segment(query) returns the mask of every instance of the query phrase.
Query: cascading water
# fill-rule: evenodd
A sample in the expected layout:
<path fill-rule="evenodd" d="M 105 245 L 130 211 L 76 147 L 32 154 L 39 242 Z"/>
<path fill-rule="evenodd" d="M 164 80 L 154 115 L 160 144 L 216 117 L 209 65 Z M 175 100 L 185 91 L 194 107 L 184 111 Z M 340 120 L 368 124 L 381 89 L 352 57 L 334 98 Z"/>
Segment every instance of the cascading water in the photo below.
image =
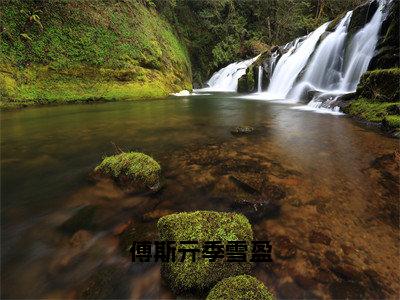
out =
<path fill-rule="evenodd" d="M 263 67 L 261 66 L 259 66 L 258 71 L 258 85 L 257 92 L 260 93 L 262 92 L 262 81 L 263 71 Z"/>
<path fill-rule="evenodd" d="M 278 59 L 279 53 L 280 52 L 276 51 L 271 54 L 270 63 L 270 73 L 272 74 L 275 68 L 277 59 Z"/>
<path fill-rule="evenodd" d="M 348 37 L 347 31 L 352 14 L 352 12 L 348 12 L 344 18 L 339 23 L 334 32 L 329 34 L 320 44 L 306 70 L 304 77 L 295 87 L 291 92 L 289 96 L 298 101 L 302 99 L 307 91 L 314 91 L 314 96 L 305 109 L 317 110 L 321 108 L 325 111 L 330 108 L 335 112 L 339 112 L 339 108 L 335 106 L 335 102 L 339 96 L 355 91 L 362 75 L 367 70 L 369 63 L 373 56 L 378 39 L 379 32 L 384 15 L 384 11 L 385 1 L 381 1 L 379 7 L 370 21 L 361 29 L 357 32 L 346 47 L 345 42 Z"/>
<path fill-rule="evenodd" d="M 313 32 L 304 40 L 296 39 L 293 45 L 279 60 L 272 75 L 268 89 L 264 95 L 266 99 L 285 99 L 292 87 L 299 74 L 304 68 L 320 37 L 325 31 L 329 23 L 325 23 Z"/>
<path fill-rule="evenodd" d="M 338 96 L 355 91 L 363 73 L 367 71 L 369 63 L 373 56 L 378 39 L 380 28 L 385 16 L 385 6 L 392 0 L 380 0 L 378 8 L 368 23 L 351 37 L 347 32 L 353 15 L 352 11 L 348 12 L 339 23 L 333 32 L 326 32 L 329 22 L 324 24 L 305 37 L 298 38 L 282 47 L 284 54 L 280 57 L 280 51 L 276 51 L 270 55 L 269 64 L 270 81 L 267 91 L 262 92 L 262 67 L 259 68 L 257 93 L 242 97 L 270 100 L 283 100 L 289 102 L 298 102 L 312 96 L 311 100 L 306 107 L 294 107 L 304 109 L 338 113 L 340 108 L 334 106 Z M 209 87 L 202 90 L 217 91 L 236 91 L 239 78 L 245 74 L 247 67 L 253 63 L 258 57 L 252 59 L 232 64 L 215 73 L 208 82 Z"/>
<path fill-rule="evenodd" d="M 244 61 L 238 62 L 233 63 L 225 67 L 214 73 L 207 83 L 208 87 L 201 89 L 195 91 L 216 91 L 233 92 L 237 91 L 238 82 L 239 78 L 245 74 L 248 66 L 252 64 L 259 56 Z"/>
<path fill-rule="evenodd" d="M 335 89 L 341 80 L 342 75 L 341 75 L 343 67 L 344 51 L 344 44 L 347 33 L 347 29 L 353 12 L 348 12 L 338 25 L 335 31 L 327 36 L 321 43 L 315 52 L 312 59 L 309 64 L 303 77 L 303 80 L 290 92 L 290 97 L 299 101 L 307 90 L 326 90 Z"/>

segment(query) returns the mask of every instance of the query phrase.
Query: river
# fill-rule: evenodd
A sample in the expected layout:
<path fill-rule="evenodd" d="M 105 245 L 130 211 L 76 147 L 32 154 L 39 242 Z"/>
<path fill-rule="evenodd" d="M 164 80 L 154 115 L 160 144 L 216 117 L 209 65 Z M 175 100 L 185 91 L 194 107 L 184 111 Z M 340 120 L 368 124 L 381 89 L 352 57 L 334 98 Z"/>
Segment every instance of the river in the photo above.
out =
<path fill-rule="evenodd" d="M 156 224 L 159 217 L 172 212 L 211 209 L 221 211 L 233 210 L 232 202 L 238 189 L 228 177 L 250 178 L 257 173 L 269 185 L 276 186 L 285 193 L 279 200 L 279 211 L 251 222 L 257 238 L 269 238 L 275 249 L 293 251 L 294 255 L 274 255 L 274 262 L 257 266 L 253 272 L 280 298 L 307 297 L 333 298 L 356 295 L 372 298 L 394 297 L 399 289 L 398 188 L 398 161 L 395 154 L 399 142 L 343 115 L 332 115 L 292 109 L 290 104 L 241 99 L 230 93 L 212 93 L 204 95 L 143 101 L 38 107 L 1 113 L 2 270 L 3 298 L 78 298 L 86 288 L 95 286 L 97 296 L 117 298 L 174 298 L 171 292 L 161 284 L 158 264 L 132 264 L 129 257 L 121 249 L 121 233 L 124 228 L 133 224 L 139 238 L 157 240 Z M 125 195 L 109 182 L 95 183 L 89 180 L 89 173 L 104 156 L 115 153 L 115 145 L 124 150 L 137 150 L 148 153 L 161 163 L 166 186 L 160 193 L 150 196 Z M 59 228 L 80 206 L 95 205 L 100 207 L 94 221 L 96 226 L 75 238 Z M 249 125 L 255 128 L 254 134 L 234 137 L 230 132 L 237 125 Z M 100 271 L 113 265 L 118 271 L 100 283 L 95 277 Z"/>

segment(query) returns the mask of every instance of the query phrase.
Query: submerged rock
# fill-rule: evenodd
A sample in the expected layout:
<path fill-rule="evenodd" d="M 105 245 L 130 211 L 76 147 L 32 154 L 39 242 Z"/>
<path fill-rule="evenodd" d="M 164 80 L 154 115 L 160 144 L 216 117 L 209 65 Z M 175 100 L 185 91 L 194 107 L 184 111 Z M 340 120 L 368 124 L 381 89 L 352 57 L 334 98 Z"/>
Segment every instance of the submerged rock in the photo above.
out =
<path fill-rule="evenodd" d="M 289 237 L 285 236 L 279 236 L 278 238 L 277 236 L 275 243 L 274 252 L 276 256 L 282 259 L 286 259 L 294 257 L 296 255 L 297 249 L 295 245 L 291 239 Z"/>
<path fill-rule="evenodd" d="M 216 284 L 212 289 L 208 295 L 206 299 L 209 300 L 224 299 L 228 300 L 230 299 L 235 300 L 235 299 L 258 300 L 270 300 L 274 299 L 273 294 L 267 289 L 263 283 L 254 277 L 246 275 L 241 275 L 239 276 L 231 277 L 224 279 Z"/>
<path fill-rule="evenodd" d="M 134 193 L 150 191 L 152 192 L 157 191 L 161 188 L 161 168 L 157 161 L 156 161 L 151 157 L 145 154 L 138 152 L 125 152 L 120 154 L 106 157 L 103 160 L 94 170 L 94 176 L 104 176 L 112 179 L 125 191 L 129 193 Z"/>
<path fill-rule="evenodd" d="M 317 243 L 324 244 L 328 246 L 329 246 L 331 242 L 331 238 L 325 234 L 321 232 L 313 230 L 310 235 L 309 238 L 310 243 Z"/>
<path fill-rule="evenodd" d="M 84 229 L 89 230 L 93 229 L 93 221 L 95 214 L 99 207 L 94 205 L 88 205 L 81 208 L 70 218 L 63 223 L 60 227 L 61 230 L 67 233 L 73 233 L 81 229 Z"/>
<path fill-rule="evenodd" d="M 246 135 L 247 135 L 251 134 L 255 132 L 254 128 L 250 126 L 237 126 L 236 128 L 231 131 L 231 134 L 235 136 Z"/>
<path fill-rule="evenodd" d="M 168 241 L 199 241 L 199 246 L 195 246 L 196 249 L 202 247 L 205 241 L 220 241 L 223 243 L 229 241 L 245 241 L 250 242 L 253 238 L 253 233 L 252 228 L 247 218 L 240 214 L 209 211 L 197 211 L 193 212 L 186 212 L 168 215 L 159 219 L 157 226 L 161 240 Z M 201 257 L 198 252 L 196 256 L 196 262 L 192 262 L 192 256 L 189 252 L 185 260 L 181 262 L 181 253 L 177 252 L 176 262 L 168 262 L 162 263 L 161 273 L 166 282 L 175 293 L 179 294 L 187 292 L 194 293 L 203 293 L 208 292 L 211 287 L 219 281 L 224 278 L 237 275 L 245 274 L 250 271 L 251 263 L 247 262 L 240 262 L 230 263 L 225 261 L 221 258 L 217 258 L 215 262 L 211 262 L 206 258 Z M 188 249 L 194 246 L 179 246 Z M 249 258 L 250 246 L 247 253 L 247 258 Z"/>

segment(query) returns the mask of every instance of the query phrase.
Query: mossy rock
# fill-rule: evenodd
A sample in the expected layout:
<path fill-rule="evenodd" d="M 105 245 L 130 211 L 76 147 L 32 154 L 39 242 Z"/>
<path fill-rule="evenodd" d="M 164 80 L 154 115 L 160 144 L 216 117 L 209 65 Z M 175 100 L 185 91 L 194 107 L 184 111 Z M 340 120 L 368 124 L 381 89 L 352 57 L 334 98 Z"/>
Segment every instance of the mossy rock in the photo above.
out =
<path fill-rule="evenodd" d="M 161 185 L 160 181 L 161 179 L 161 168 L 158 162 L 151 157 L 143 153 L 137 152 L 123 152 L 123 153 L 116 155 L 105 157 L 101 163 L 95 168 L 95 174 L 112 178 L 121 188 L 128 192 L 135 192 L 156 191 L 160 189 Z"/>
<path fill-rule="evenodd" d="M 157 226 L 161 240 L 172 241 L 198 241 L 200 250 L 204 241 L 220 241 L 224 243 L 228 241 L 247 241 L 248 245 L 248 251 L 250 251 L 250 243 L 253 238 L 253 233 L 252 228 L 247 218 L 243 214 L 208 211 L 197 211 L 193 212 L 186 212 L 168 215 L 159 219 Z M 177 294 L 187 293 L 194 294 L 204 294 L 208 292 L 212 286 L 222 279 L 231 276 L 246 274 L 250 272 L 251 266 L 249 262 L 227 262 L 222 259 L 218 259 L 214 262 L 209 262 L 209 260 L 202 257 L 197 256 L 196 262 L 192 262 L 191 257 L 186 257 L 185 262 L 180 262 L 181 257 L 178 254 L 176 262 L 162 263 L 162 276 L 173 291 Z M 247 261 L 250 259 L 250 252 L 247 252 Z"/>
<path fill-rule="evenodd" d="M 227 300 L 231 299 L 232 300 L 270 300 L 274 299 L 273 294 L 266 288 L 264 284 L 255 278 L 251 276 L 245 275 L 239 275 L 241 276 L 231 277 L 224 279 L 215 285 L 207 296 L 206 300 L 218 300 L 222 299 Z"/>
<path fill-rule="evenodd" d="M 256 88 L 256 83 L 255 74 L 252 66 L 248 67 L 245 74 L 239 78 L 238 83 L 238 92 L 241 93 L 253 92 Z"/>
<path fill-rule="evenodd" d="M 367 72 L 363 75 L 357 88 L 357 95 L 364 98 L 370 99 L 374 101 L 387 102 L 394 102 L 399 101 L 400 95 L 400 68 L 393 68 L 391 69 L 379 69 L 372 71 Z"/>

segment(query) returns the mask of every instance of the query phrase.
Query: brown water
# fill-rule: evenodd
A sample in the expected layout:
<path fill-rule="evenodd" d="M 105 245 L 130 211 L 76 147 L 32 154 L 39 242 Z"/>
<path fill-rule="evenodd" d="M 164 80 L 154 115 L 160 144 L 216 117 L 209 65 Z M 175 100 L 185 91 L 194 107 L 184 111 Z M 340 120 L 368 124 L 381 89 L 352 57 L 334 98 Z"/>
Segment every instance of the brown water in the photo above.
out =
<path fill-rule="evenodd" d="M 1 114 L 2 278 L 2 298 L 76 298 L 92 296 L 103 298 L 175 298 L 161 282 L 159 264 L 131 264 L 129 256 L 123 251 L 126 246 L 125 231 L 133 229 L 133 238 L 140 240 L 157 240 L 155 225 L 159 217 L 173 212 L 206 209 L 249 212 L 234 205 L 246 192 L 232 180 L 232 176 L 268 194 L 274 201 L 274 208 L 257 217 L 250 216 L 257 239 L 267 238 L 272 241 L 274 262 L 256 265 L 254 275 L 261 280 L 280 298 L 397 298 L 399 294 L 399 160 L 395 153 L 399 146 L 398 141 L 367 128 L 344 116 L 334 116 L 290 109 L 290 105 L 267 102 L 236 99 L 228 94 L 150 101 L 34 108 L 13 112 L 5 112 Z M 160 193 L 150 196 L 125 195 L 110 182 L 90 182 L 87 176 L 102 157 L 115 152 L 112 142 L 125 150 L 139 150 L 150 154 L 161 163 L 166 186 Z M 61 230 L 60 225 L 87 204 L 97 207 L 90 229 L 77 233 Z M 256 134 L 240 137 L 231 136 L 230 130 L 237 125 L 250 125 L 256 128 Z"/>

